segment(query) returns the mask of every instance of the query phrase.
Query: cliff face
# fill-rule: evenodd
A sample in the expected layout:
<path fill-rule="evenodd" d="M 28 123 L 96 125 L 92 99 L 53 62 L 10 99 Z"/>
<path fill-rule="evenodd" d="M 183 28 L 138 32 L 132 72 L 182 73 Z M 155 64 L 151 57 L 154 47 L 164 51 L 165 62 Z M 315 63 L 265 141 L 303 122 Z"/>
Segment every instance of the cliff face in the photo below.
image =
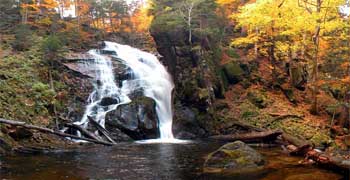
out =
<path fill-rule="evenodd" d="M 212 133 L 215 126 L 216 116 L 214 108 L 215 100 L 223 97 L 224 88 L 220 74 L 219 64 L 220 58 L 215 56 L 215 51 L 217 47 L 209 45 L 208 38 L 201 39 L 194 37 L 192 44 L 187 43 L 188 35 L 186 31 L 182 28 L 168 30 L 153 24 L 151 28 L 151 34 L 155 41 L 158 51 L 162 56 L 161 60 L 167 67 L 173 77 L 175 85 L 174 96 L 174 121 L 173 130 L 176 136 L 180 138 L 193 137 L 201 137 Z"/>

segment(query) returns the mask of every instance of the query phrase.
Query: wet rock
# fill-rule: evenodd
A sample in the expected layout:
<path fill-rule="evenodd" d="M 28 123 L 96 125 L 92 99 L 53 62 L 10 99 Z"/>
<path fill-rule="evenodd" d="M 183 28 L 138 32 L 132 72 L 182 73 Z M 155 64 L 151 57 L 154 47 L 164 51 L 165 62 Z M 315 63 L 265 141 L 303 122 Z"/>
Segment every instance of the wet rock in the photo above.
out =
<path fill-rule="evenodd" d="M 134 140 L 129 136 L 120 130 L 121 129 L 116 128 L 115 129 L 116 125 L 109 121 L 105 124 L 106 129 L 110 134 L 113 140 L 117 142 L 121 142 L 132 141 Z"/>
<path fill-rule="evenodd" d="M 181 131 L 175 134 L 175 138 L 180 139 L 196 139 L 198 136 L 192 133 L 184 131 Z"/>
<path fill-rule="evenodd" d="M 173 122 L 173 132 L 176 138 L 183 139 L 192 139 L 202 137 L 204 137 L 206 133 L 205 131 L 200 125 L 197 120 L 196 114 L 189 108 L 187 107 L 181 107 L 177 106 L 175 110 L 175 114 Z"/>
<path fill-rule="evenodd" d="M 223 66 L 223 70 L 230 84 L 235 84 L 241 81 L 244 74 L 244 72 L 243 70 L 238 63 L 234 62 L 230 62 L 224 65 Z"/>
<path fill-rule="evenodd" d="M 155 102 L 151 98 L 145 97 L 135 97 L 130 104 L 121 105 L 115 110 L 107 113 L 106 118 L 106 123 L 107 123 L 116 128 L 121 130 L 124 133 L 136 140 L 156 138 L 159 137 L 158 122 L 155 107 Z"/>
<path fill-rule="evenodd" d="M 114 51 L 110 50 L 101 50 L 99 51 L 101 54 L 108 55 L 116 55 L 118 54 Z"/>
<path fill-rule="evenodd" d="M 33 133 L 29 130 L 21 127 L 17 127 L 15 128 L 11 128 L 8 133 L 12 138 L 18 141 L 18 140 L 27 139 L 31 138 L 33 135 Z"/>
<path fill-rule="evenodd" d="M 76 62 L 62 63 L 62 65 L 63 65 L 67 68 L 72 71 L 80 74 L 80 75 L 92 78 L 96 75 L 92 72 L 92 69 L 88 68 L 87 67 L 84 63 L 78 61 Z"/>
<path fill-rule="evenodd" d="M 235 141 L 235 142 L 227 144 L 221 147 L 216 151 L 208 155 L 204 165 L 204 172 L 226 172 L 235 173 L 254 172 L 262 169 L 264 164 L 264 159 L 261 154 L 260 154 L 252 148 L 240 141 Z"/>
<path fill-rule="evenodd" d="M 102 98 L 102 99 L 99 104 L 102 106 L 107 106 L 115 104 L 118 104 L 119 103 L 119 99 L 112 97 L 106 97 Z"/>
<path fill-rule="evenodd" d="M 87 53 L 81 53 L 69 52 L 71 53 L 67 53 L 64 57 L 63 60 L 67 62 L 81 61 L 85 61 L 94 60 L 94 57 L 91 55 Z"/>

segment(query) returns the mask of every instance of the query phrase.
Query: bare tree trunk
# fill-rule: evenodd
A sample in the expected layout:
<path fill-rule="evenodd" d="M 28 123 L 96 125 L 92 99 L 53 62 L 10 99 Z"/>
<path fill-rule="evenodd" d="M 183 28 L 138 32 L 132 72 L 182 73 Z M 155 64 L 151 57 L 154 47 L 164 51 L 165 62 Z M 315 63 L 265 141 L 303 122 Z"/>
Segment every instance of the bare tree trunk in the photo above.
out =
<path fill-rule="evenodd" d="M 318 23 L 318 24 L 316 28 L 315 33 L 313 37 L 313 41 L 315 48 L 315 54 L 313 62 L 313 87 L 312 89 L 313 103 L 311 111 L 311 113 L 316 114 L 318 114 L 318 100 L 317 96 L 318 88 L 318 66 L 319 51 L 320 27 L 321 20 L 319 18 Z M 321 11 L 321 6 L 322 2 L 321 0 L 317 0 L 317 13 L 319 14 Z"/>
<path fill-rule="evenodd" d="M 269 46 L 268 53 L 270 62 L 272 65 L 272 78 L 274 81 L 274 83 L 277 77 L 277 71 L 275 53 L 275 46 L 276 46 L 274 35 L 274 22 L 272 22 L 271 28 L 272 32 L 271 39 L 270 38 L 271 45 Z"/>
<path fill-rule="evenodd" d="M 75 0 L 74 2 L 75 2 L 74 6 L 75 4 L 75 15 L 77 19 L 77 28 L 79 33 L 80 31 L 80 21 L 79 6 L 79 0 Z"/>
<path fill-rule="evenodd" d="M 39 131 L 45 133 L 54 134 L 58 136 L 64 137 L 68 137 L 70 138 L 83 140 L 91 142 L 98 144 L 109 145 L 113 145 L 113 144 L 108 142 L 95 140 L 93 139 L 82 137 L 77 136 L 69 134 L 64 133 L 59 131 L 57 131 L 47 128 L 37 126 L 28 124 L 24 122 L 9 120 L 4 119 L 0 118 L 0 123 L 6 124 L 14 126 L 18 126 Z"/>
<path fill-rule="evenodd" d="M 259 50 L 258 47 L 258 42 L 255 42 L 254 45 L 254 50 L 255 58 L 258 59 Z M 259 31 L 258 27 L 256 27 L 255 32 L 257 35 L 259 32 Z"/>
<path fill-rule="evenodd" d="M 22 22 L 23 24 L 27 24 L 28 18 L 28 7 L 25 7 L 24 12 L 24 14 L 22 16 Z M 23 4 L 27 4 L 27 1 L 24 1 L 22 4 L 25 3 Z"/>
<path fill-rule="evenodd" d="M 114 30 L 113 23 L 113 19 L 111 15 L 111 12 L 109 16 L 111 17 L 109 17 L 110 23 L 110 27 L 112 32 L 114 33 L 115 31 Z"/>
<path fill-rule="evenodd" d="M 188 20 L 187 24 L 188 22 L 189 34 L 189 38 L 188 40 L 190 45 L 192 45 L 192 29 L 191 25 L 192 21 L 192 12 L 194 4 L 193 2 L 192 2 L 189 7 L 188 12 Z"/>
<path fill-rule="evenodd" d="M 305 58 L 306 46 L 306 33 L 303 33 L 303 38 L 302 42 L 303 44 L 302 45 L 301 56 L 303 59 L 303 60 L 307 59 Z"/>

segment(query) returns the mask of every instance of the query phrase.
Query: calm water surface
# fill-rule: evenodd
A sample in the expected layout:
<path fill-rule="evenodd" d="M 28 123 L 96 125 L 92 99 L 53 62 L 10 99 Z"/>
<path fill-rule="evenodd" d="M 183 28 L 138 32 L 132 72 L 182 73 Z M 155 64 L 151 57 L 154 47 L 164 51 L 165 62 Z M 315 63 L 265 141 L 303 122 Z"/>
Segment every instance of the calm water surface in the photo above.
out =
<path fill-rule="evenodd" d="M 67 179 L 71 180 L 90 179 L 119 179 L 123 180 L 146 179 L 174 180 L 181 179 L 241 179 L 288 180 L 329 180 L 345 179 L 341 175 L 311 166 L 302 166 L 297 163 L 300 159 L 281 154 L 279 148 L 271 149 L 258 149 L 266 158 L 268 162 L 265 170 L 255 174 L 225 175 L 221 174 L 211 175 L 202 173 L 202 166 L 206 155 L 220 147 L 223 144 L 204 142 L 194 142 L 186 144 L 145 144 L 127 143 L 119 144 L 114 147 L 101 147 L 103 146 L 90 147 L 72 152 L 41 154 L 43 155 L 24 155 L 9 157 L 0 157 L 0 179 L 39 180 L 44 180 Z"/>

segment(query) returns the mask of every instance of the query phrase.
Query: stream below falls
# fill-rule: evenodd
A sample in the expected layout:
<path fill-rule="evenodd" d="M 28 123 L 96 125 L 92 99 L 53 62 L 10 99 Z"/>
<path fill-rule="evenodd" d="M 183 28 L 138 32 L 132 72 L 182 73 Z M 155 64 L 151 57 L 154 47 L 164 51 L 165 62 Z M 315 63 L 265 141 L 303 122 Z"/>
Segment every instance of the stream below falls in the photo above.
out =
<path fill-rule="evenodd" d="M 252 179 L 275 180 L 329 180 L 346 179 L 339 174 L 310 165 L 301 165 L 297 163 L 302 158 L 293 157 L 283 154 L 280 148 L 269 148 L 257 149 L 268 161 L 265 170 L 257 173 L 229 175 L 219 174 L 211 175 L 202 173 L 202 168 L 206 155 L 223 145 L 215 142 L 201 141 L 196 141 L 191 143 L 181 144 L 150 144 L 128 143 L 122 143 L 112 147 L 94 146 L 90 146 L 69 152 L 61 152 L 33 155 L 21 155 L 0 157 L 0 179 L 39 180 L 44 180 L 67 179 L 71 180 L 90 179 L 119 179 L 123 180 L 152 179 L 162 180 L 193 179 L 224 179 L 247 180 Z"/>

